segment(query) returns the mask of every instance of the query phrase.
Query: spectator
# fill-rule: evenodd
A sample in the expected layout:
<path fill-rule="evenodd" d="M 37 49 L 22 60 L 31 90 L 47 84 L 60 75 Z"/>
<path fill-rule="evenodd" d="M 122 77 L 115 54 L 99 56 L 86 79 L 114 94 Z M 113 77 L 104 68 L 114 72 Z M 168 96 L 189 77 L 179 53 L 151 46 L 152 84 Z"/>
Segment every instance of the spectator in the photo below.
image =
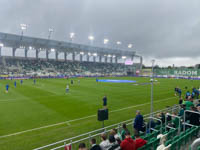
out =
<path fill-rule="evenodd" d="M 189 112 L 188 115 L 188 119 L 190 122 L 190 124 L 198 126 L 200 125 L 200 120 L 199 122 L 200 118 L 200 115 L 196 113 Z M 191 107 L 191 110 L 195 112 L 197 112 L 197 108 L 195 107 Z"/>
<path fill-rule="evenodd" d="M 134 136 L 135 134 L 135 138 L 136 150 L 141 147 L 145 145 L 147 142 L 147 141 L 141 138 L 140 137 L 138 132 L 135 132 Z"/>
<path fill-rule="evenodd" d="M 110 132 L 110 135 L 113 135 L 117 141 L 119 145 L 121 143 L 121 139 L 120 141 L 121 136 L 122 135 L 118 134 L 117 129 L 113 128 Z"/>
<path fill-rule="evenodd" d="M 125 140 L 122 141 L 120 145 L 120 146 L 122 150 L 136 150 L 136 146 L 135 141 L 131 138 L 130 133 L 129 131 L 126 131 L 125 136 Z"/>
<path fill-rule="evenodd" d="M 181 96 L 179 100 L 179 104 L 180 106 L 183 102 L 183 100 Z"/>
<path fill-rule="evenodd" d="M 174 112 L 173 112 L 172 116 L 173 114 L 172 119 L 172 124 L 174 128 L 178 128 L 179 126 L 179 117 L 178 119 L 177 114 L 178 113 Z"/>
<path fill-rule="evenodd" d="M 91 146 L 92 146 L 90 150 L 101 150 L 101 147 L 100 146 L 96 144 L 96 139 L 94 138 L 92 138 L 90 142 L 91 142 Z"/>
<path fill-rule="evenodd" d="M 109 137 L 109 141 L 111 145 L 110 144 L 111 147 L 107 150 L 120 150 L 121 149 L 120 146 L 113 135 L 110 135 Z"/>
<path fill-rule="evenodd" d="M 181 110 L 180 108 L 179 115 L 178 116 L 182 117 L 184 114 L 185 109 L 186 105 L 181 105 Z"/>
<path fill-rule="evenodd" d="M 123 130 L 122 128 L 121 135 L 121 139 L 124 140 L 125 139 L 125 135 L 126 131 L 130 131 L 127 129 L 125 122 L 122 126 Z"/>
<path fill-rule="evenodd" d="M 195 105 L 189 100 L 188 99 L 185 103 L 186 107 L 186 110 L 190 110 L 191 107 Z"/>
<path fill-rule="evenodd" d="M 102 150 L 108 150 L 109 149 L 111 145 L 109 141 L 108 142 L 106 133 L 102 133 L 101 136 L 101 140 L 103 141 L 99 144 Z"/>
<path fill-rule="evenodd" d="M 139 131 L 144 131 L 143 127 L 144 121 L 143 120 L 143 116 L 141 115 L 139 110 L 136 111 L 136 116 L 134 122 L 134 126 L 133 124 L 135 131 L 136 129 L 139 133 Z"/>
<path fill-rule="evenodd" d="M 152 119 L 150 119 L 147 125 L 147 133 L 150 133 L 152 128 L 155 128 L 156 124 L 154 120 Z"/>
<path fill-rule="evenodd" d="M 79 146 L 78 150 L 87 150 L 85 143 L 80 143 Z"/>

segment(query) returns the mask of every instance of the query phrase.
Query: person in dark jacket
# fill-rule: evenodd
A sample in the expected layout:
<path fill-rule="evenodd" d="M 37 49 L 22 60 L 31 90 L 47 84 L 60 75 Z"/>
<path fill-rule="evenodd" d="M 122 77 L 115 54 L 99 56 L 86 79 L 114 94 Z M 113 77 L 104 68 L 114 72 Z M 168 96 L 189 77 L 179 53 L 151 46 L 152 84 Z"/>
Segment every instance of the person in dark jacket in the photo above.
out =
<path fill-rule="evenodd" d="M 96 139 L 94 138 L 92 138 L 91 141 L 90 141 L 92 146 L 90 150 L 101 150 L 101 147 L 100 146 L 96 144 Z"/>
<path fill-rule="evenodd" d="M 113 135 L 110 135 L 109 137 L 109 141 L 111 145 L 111 147 L 107 150 L 121 150 L 120 146 Z"/>
<path fill-rule="evenodd" d="M 190 113 L 186 113 L 188 114 L 188 119 L 190 122 L 190 124 L 197 126 L 199 126 L 200 124 L 200 115 L 196 113 L 188 112 Z M 195 112 L 198 112 L 196 108 L 197 107 L 191 107 L 191 110 Z"/>
<path fill-rule="evenodd" d="M 143 130 L 143 125 L 144 123 L 143 116 L 141 115 L 139 110 L 137 110 L 136 113 L 136 115 L 133 126 L 135 130 L 139 131 L 138 132 Z"/>

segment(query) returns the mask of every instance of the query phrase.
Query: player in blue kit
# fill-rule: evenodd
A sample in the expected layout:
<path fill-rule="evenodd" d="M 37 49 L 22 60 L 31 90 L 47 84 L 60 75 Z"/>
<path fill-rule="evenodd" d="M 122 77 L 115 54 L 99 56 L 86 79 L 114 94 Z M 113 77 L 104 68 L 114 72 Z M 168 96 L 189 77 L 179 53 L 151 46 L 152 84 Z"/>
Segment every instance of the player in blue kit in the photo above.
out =
<path fill-rule="evenodd" d="M 34 81 L 34 86 L 36 84 L 36 80 L 34 78 L 33 83 Z"/>
<path fill-rule="evenodd" d="M 16 88 L 17 84 L 15 80 L 14 85 L 15 89 Z"/>
<path fill-rule="evenodd" d="M 8 93 L 9 87 L 8 83 L 7 85 L 6 83 L 6 93 Z"/>
<path fill-rule="evenodd" d="M 23 80 L 20 81 L 21 85 L 23 84 Z"/>

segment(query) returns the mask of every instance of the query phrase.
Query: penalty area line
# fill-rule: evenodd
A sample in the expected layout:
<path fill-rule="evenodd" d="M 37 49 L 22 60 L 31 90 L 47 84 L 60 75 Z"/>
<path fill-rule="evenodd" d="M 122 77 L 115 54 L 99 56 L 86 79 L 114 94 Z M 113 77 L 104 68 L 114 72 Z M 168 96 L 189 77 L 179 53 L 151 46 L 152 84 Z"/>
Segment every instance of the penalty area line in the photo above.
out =
<path fill-rule="evenodd" d="M 26 130 L 19 132 L 14 133 L 0 136 L 0 140 L 2 138 L 4 138 L 12 136 L 19 135 L 21 134 L 30 132 L 39 130 L 52 127 L 65 124 L 70 125 L 71 122 L 79 121 L 82 120 L 98 116 L 95 114 L 96 115 L 92 115 L 80 118 L 75 119 L 62 122 L 58 123 L 45 126 L 40 127 L 27 130 Z M 110 113 L 118 112 L 124 110 L 137 107 L 147 105 L 151 103 L 149 102 L 147 103 L 145 103 L 136 105 L 123 108 L 115 110 L 110 111 Z M 156 103 L 157 103 L 171 99 L 174 99 L 178 97 L 171 97 L 169 98 L 163 99 L 155 101 L 153 102 Z"/>

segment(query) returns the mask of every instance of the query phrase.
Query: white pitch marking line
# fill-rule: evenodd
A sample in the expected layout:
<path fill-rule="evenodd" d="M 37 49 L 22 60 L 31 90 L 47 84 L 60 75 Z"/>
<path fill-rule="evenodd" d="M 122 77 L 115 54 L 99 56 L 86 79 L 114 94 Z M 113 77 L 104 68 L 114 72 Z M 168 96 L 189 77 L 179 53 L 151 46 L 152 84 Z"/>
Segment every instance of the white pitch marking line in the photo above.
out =
<path fill-rule="evenodd" d="M 26 130 L 19 132 L 14 133 L 6 135 L 4 135 L 0 136 L 0 138 L 4 138 L 12 136 L 18 135 L 29 132 L 38 130 L 47 128 L 56 126 L 64 124 L 68 124 L 68 123 L 77 121 L 89 118 L 95 117 L 96 115 L 97 114 L 93 115 L 92 115 L 84 117 L 71 120 L 63 122 L 58 123 L 45 126 L 40 127 L 27 130 Z M 145 103 L 137 105 L 126 107 L 124 108 L 111 111 L 109 112 L 111 113 L 120 111 L 136 107 L 140 106 L 144 106 L 145 105 L 150 104 L 150 102 L 146 103 Z M 169 98 L 168 98 L 160 100 L 155 101 L 154 103 L 159 103 L 157 102 L 165 101 L 167 100 L 177 98 L 175 97 L 171 97 Z"/>

